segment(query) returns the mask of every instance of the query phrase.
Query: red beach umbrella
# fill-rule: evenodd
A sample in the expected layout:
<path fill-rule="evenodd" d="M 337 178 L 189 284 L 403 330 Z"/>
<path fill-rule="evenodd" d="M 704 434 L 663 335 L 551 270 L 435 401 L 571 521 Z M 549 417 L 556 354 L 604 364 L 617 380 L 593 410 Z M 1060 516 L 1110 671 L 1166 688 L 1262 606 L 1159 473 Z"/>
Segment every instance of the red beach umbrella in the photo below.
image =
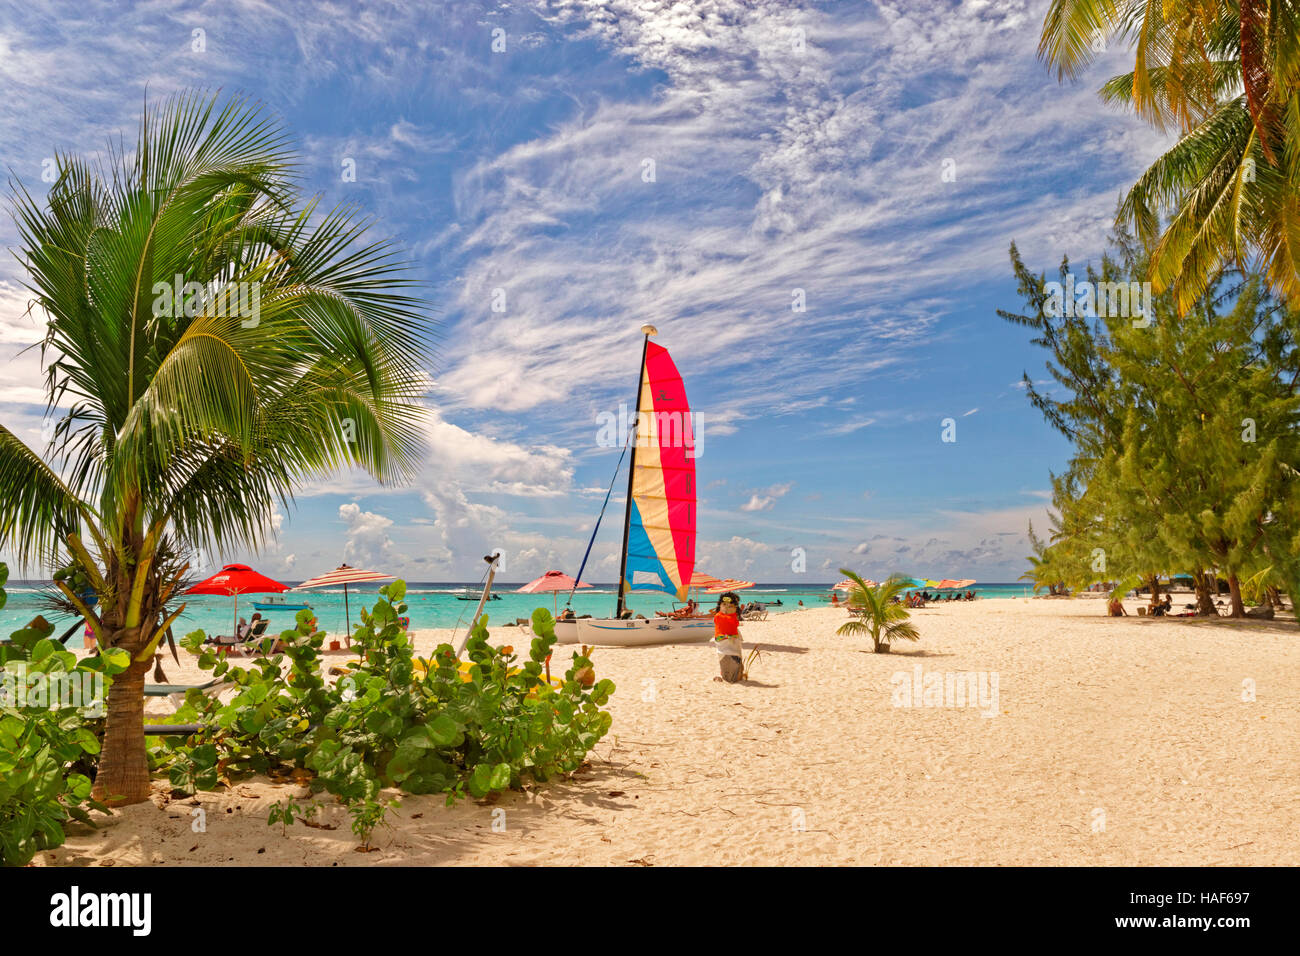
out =
<path fill-rule="evenodd" d="M 189 588 L 187 594 L 231 595 L 233 600 L 232 636 L 237 630 L 237 604 L 239 595 L 247 593 L 279 593 L 289 590 L 288 586 L 262 575 L 243 564 L 227 564 L 219 572 Z"/>

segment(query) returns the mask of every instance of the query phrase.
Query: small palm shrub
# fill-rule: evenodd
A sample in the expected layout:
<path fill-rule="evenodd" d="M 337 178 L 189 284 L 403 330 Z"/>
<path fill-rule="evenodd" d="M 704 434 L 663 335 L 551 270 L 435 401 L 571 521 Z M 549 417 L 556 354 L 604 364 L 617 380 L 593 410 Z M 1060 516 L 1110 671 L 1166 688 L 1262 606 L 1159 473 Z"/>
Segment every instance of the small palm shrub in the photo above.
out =
<path fill-rule="evenodd" d="M 920 636 L 904 605 L 896 599 L 911 585 L 907 578 L 895 575 L 881 585 L 871 587 L 857 574 L 846 569 L 840 570 L 853 584 L 847 598 L 851 619 L 837 629 L 837 634 L 848 636 L 871 636 L 875 653 L 889 653 L 890 645 L 897 640 L 919 640 Z"/>

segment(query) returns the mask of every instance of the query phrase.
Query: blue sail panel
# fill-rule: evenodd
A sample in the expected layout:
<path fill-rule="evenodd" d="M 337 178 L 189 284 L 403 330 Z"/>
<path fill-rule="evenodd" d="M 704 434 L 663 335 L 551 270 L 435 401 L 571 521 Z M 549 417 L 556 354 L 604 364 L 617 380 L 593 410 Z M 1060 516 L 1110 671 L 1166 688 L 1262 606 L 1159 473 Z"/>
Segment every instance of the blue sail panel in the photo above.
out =
<path fill-rule="evenodd" d="M 657 590 L 676 595 L 678 590 L 651 542 L 643 523 L 637 503 L 633 501 L 629 518 L 626 569 L 626 579 L 623 583 L 624 592 L 631 590 Z M 644 580 L 637 581 L 637 573 L 655 576 L 660 583 L 654 583 Z"/>

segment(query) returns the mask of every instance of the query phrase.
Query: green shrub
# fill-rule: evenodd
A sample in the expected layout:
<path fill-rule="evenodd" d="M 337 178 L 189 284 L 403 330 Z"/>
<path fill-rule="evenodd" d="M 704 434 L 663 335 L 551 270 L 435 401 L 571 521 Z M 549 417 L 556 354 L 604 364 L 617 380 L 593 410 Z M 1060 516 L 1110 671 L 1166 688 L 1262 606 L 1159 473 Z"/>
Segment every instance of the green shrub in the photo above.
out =
<path fill-rule="evenodd" d="M 5 865 L 25 866 L 37 852 L 64 844 L 66 823 L 74 819 L 93 825 L 88 810 L 107 808 L 91 799 L 92 778 L 99 749 L 103 701 L 111 675 L 125 669 L 129 662 L 127 653 L 116 650 L 81 661 L 49 637 L 54 628 L 41 620 L 12 634 L 8 643 L 0 646 L 0 861 Z M 97 690 L 96 699 L 59 693 L 58 688 Z M 0 562 L 0 608 L 4 607 L 8 568 Z"/>
<path fill-rule="evenodd" d="M 303 769 L 311 773 L 311 790 L 331 793 L 355 810 L 358 835 L 365 841 L 383 817 L 381 790 L 392 787 L 411 794 L 445 793 L 449 804 L 466 794 L 479 797 L 576 770 L 612 724 L 603 708 L 615 686 L 607 679 L 585 688 L 577 675 L 592 662 L 577 652 L 564 679 L 549 684 L 542 671 L 555 642 L 552 618 L 543 608 L 534 615 L 535 638 L 523 663 L 508 648 L 490 646 L 485 615 L 467 641 L 464 673 L 451 645 L 439 645 L 430 661 L 418 657 L 397 619 L 406 612 L 404 581 L 385 586 L 353 638 L 362 662 L 332 684 L 321 674 L 323 634 L 309 634 L 309 612 L 300 612 L 296 628 L 280 634 L 283 653 L 269 653 L 277 639 L 268 638 L 249 668 L 235 665 L 203 646 L 203 632 L 191 633 L 180 643 L 200 655 L 200 667 L 240 688 L 227 704 L 193 690 L 175 720 L 204 724 L 205 731 L 188 739 L 165 741 L 171 781 L 183 790 L 209 789 L 234 775 Z"/>

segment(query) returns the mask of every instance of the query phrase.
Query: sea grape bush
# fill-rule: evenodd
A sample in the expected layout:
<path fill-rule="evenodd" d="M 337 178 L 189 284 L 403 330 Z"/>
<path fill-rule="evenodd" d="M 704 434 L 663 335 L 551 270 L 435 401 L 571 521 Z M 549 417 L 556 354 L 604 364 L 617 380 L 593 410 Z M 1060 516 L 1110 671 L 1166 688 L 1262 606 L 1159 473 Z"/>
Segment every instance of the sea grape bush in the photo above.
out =
<path fill-rule="evenodd" d="M 108 808 L 91 799 L 92 776 L 99 751 L 99 732 L 103 725 L 93 706 L 59 706 L 63 701 L 46 697 L 38 703 L 0 690 L 0 864 L 26 866 L 37 852 L 63 845 L 66 825 L 73 819 L 94 826 L 88 810 Z M 130 659 L 123 650 L 80 660 L 49 637 L 54 628 L 40 620 L 12 634 L 8 643 L 0 648 L 0 678 L 5 678 L 5 689 L 17 674 L 25 681 L 49 680 L 52 674 L 67 677 L 78 686 L 92 685 L 84 677 L 102 677 L 105 688 L 112 675 L 125 669 Z M 6 602 L 7 565 L 0 562 L 0 610 Z"/>
<path fill-rule="evenodd" d="M 469 637 L 462 662 L 448 643 L 438 646 L 431 659 L 418 658 L 399 618 L 406 613 L 404 581 L 383 586 L 371 612 L 364 612 L 353 642 L 362 659 L 332 681 L 322 674 L 323 633 L 309 633 L 310 612 L 299 612 L 296 628 L 263 642 L 263 654 L 242 668 L 204 648 L 202 631 L 187 636 L 181 644 L 200 654 L 200 666 L 239 688 L 227 704 L 194 690 L 174 720 L 203 724 L 206 730 L 186 740 L 168 739 L 159 755 L 168 764 L 172 785 L 186 790 L 209 789 L 237 774 L 292 774 L 349 805 L 367 836 L 390 803 L 380 798 L 385 787 L 411 794 L 445 793 L 449 804 L 468 794 L 477 798 L 576 770 L 610 727 L 612 717 L 603 709 L 615 687 L 608 679 L 584 687 L 580 672 L 593 666 L 589 657 L 577 652 L 564 678 L 548 681 L 543 670 L 555 642 L 552 616 L 542 608 L 532 616 L 536 635 L 522 663 L 509 647 L 491 646 L 484 616 Z"/>

